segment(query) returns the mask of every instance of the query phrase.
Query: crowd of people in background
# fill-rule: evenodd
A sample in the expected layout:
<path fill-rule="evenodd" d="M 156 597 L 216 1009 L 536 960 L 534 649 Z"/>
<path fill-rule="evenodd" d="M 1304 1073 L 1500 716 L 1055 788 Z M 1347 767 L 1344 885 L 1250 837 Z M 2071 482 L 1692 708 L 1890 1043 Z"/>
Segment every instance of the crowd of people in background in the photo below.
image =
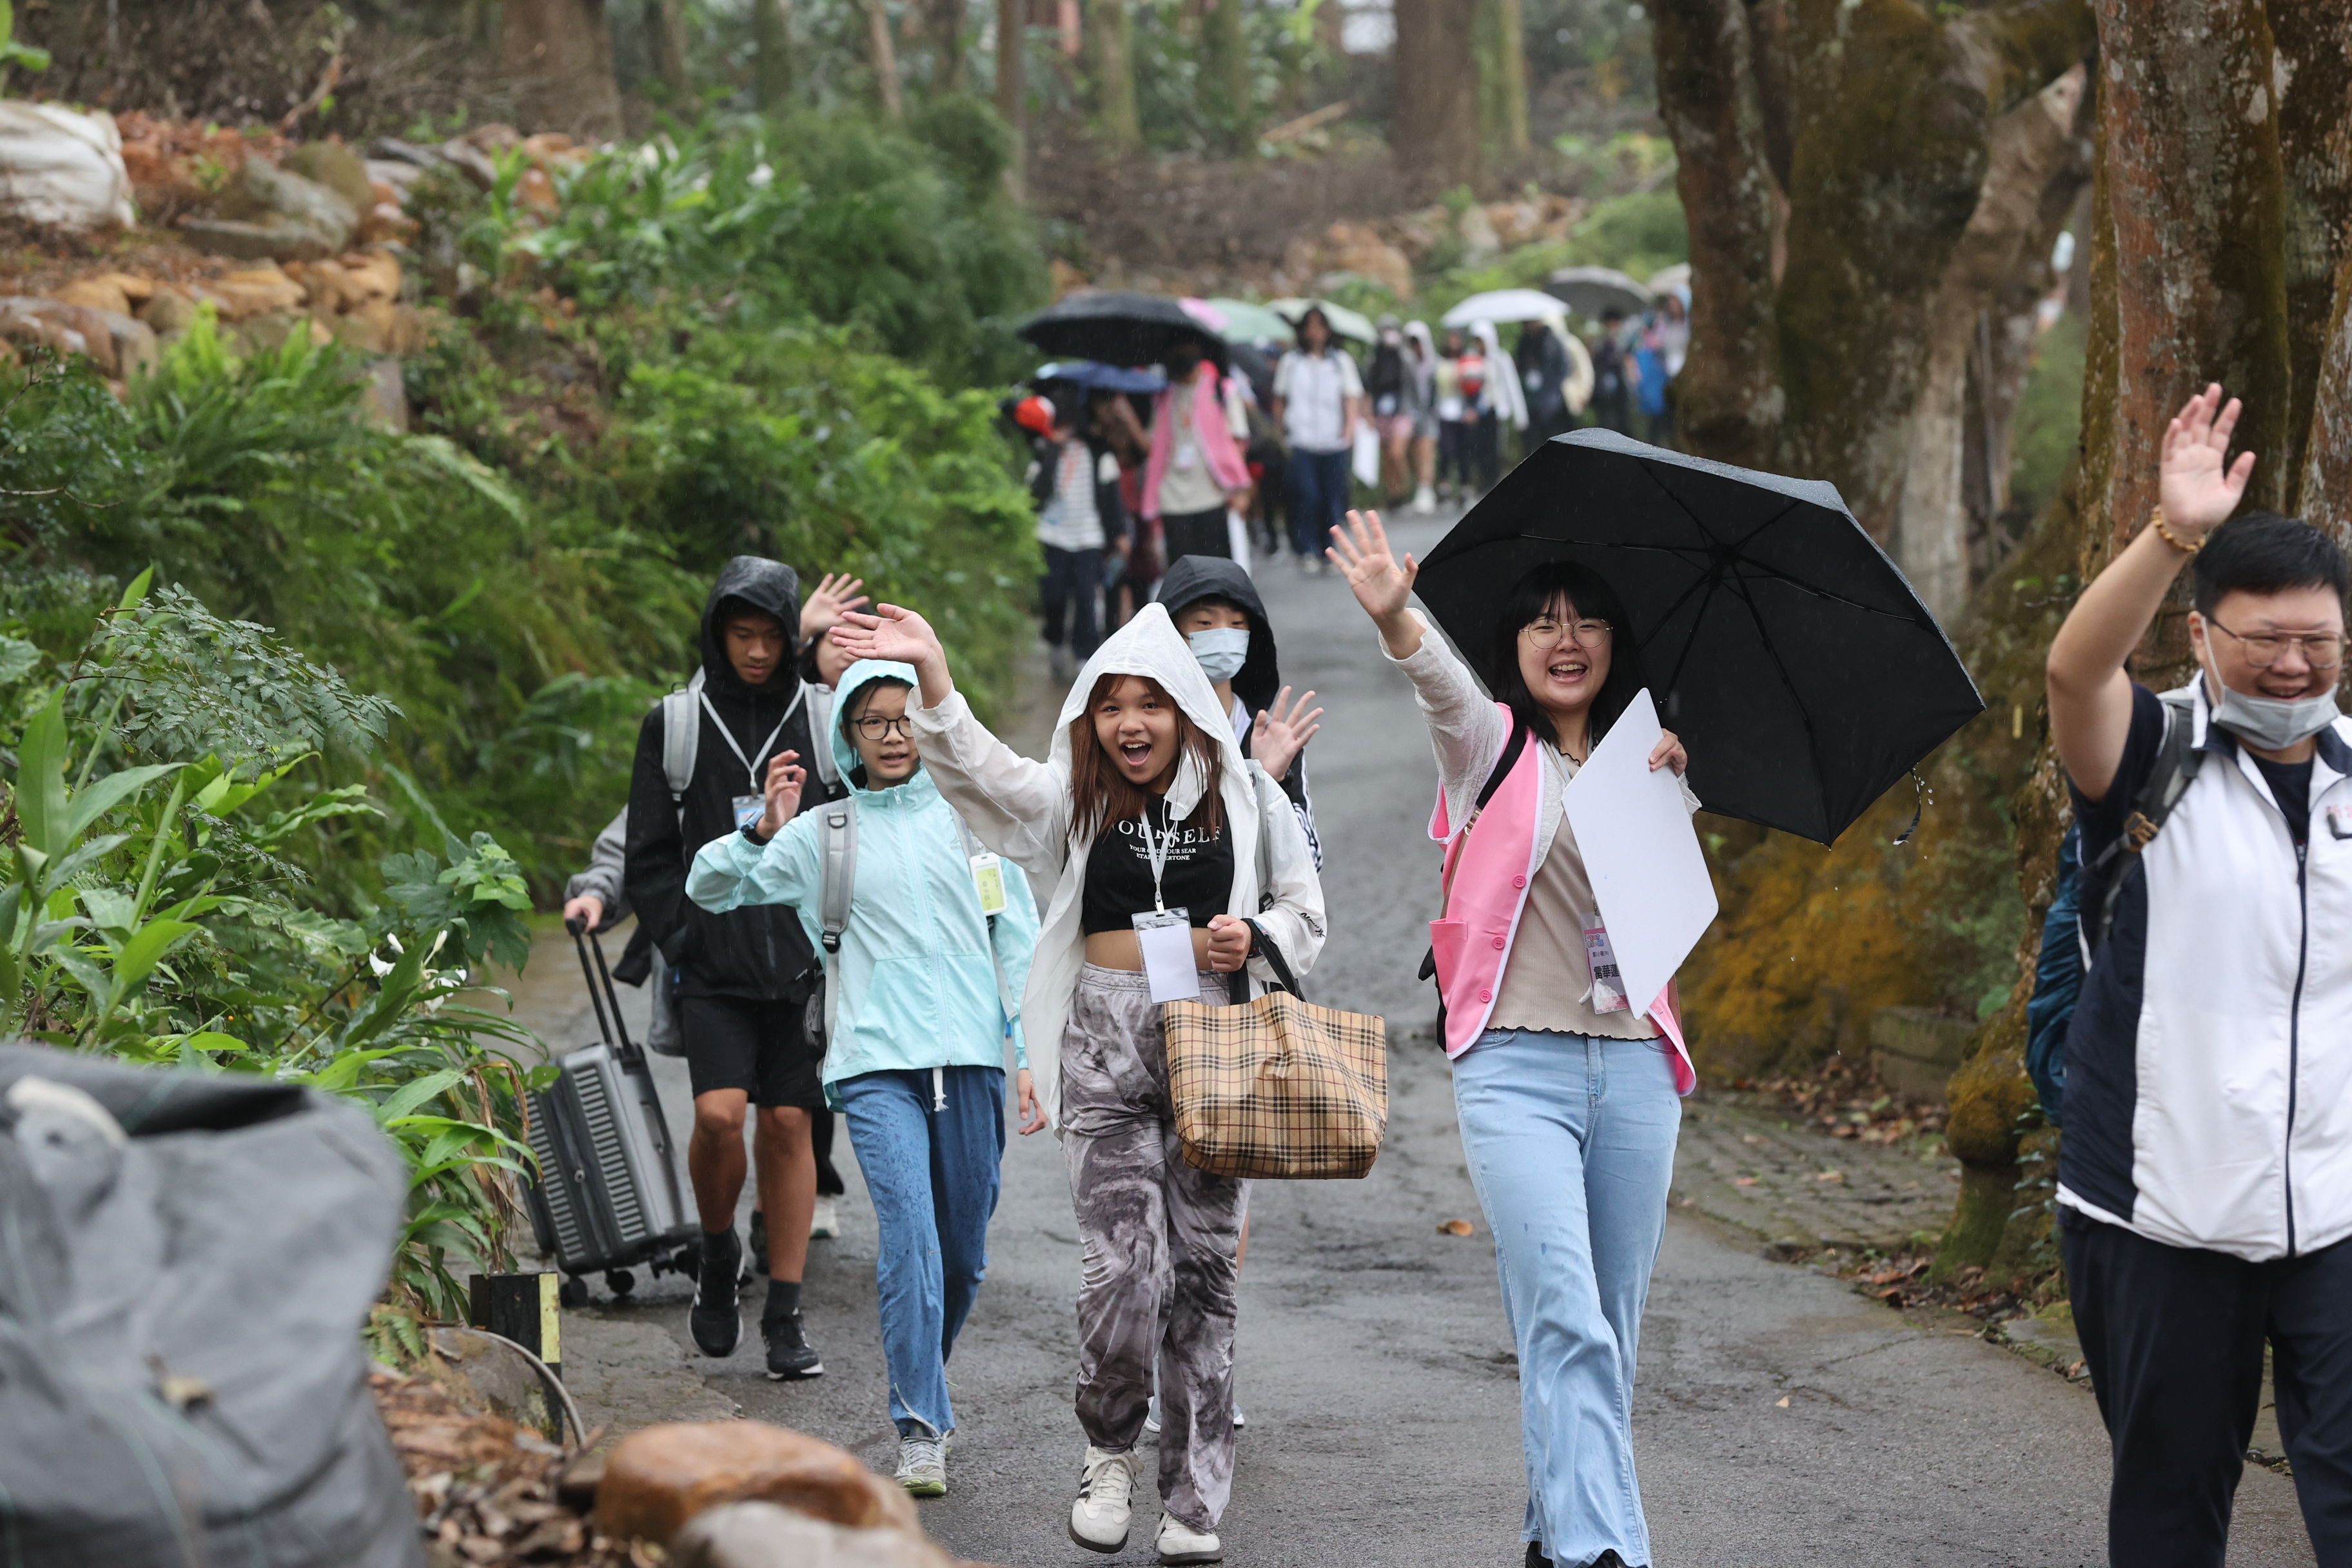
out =
<path fill-rule="evenodd" d="M 1082 367 L 1052 365 L 1030 395 L 1006 400 L 1005 410 L 1034 447 L 1029 474 L 1045 563 L 1038 595 L 1042 626 L 1055 678 L 1066 679 L 1109 632 L 1125 624 L 1175 561 L 1195 554 L 1241 561 L 1287 556 L 1308 575 L 1325 570 L 1322 542 L 1356 500 L 1425 514 L 1471 505 L 1541 442 L 1589 425 L 1667 447 L 1676 444 L 1671 389 L 1686 356 L 1690 329 L 1684 298 L 1671 290 L 1638 317 L 1612 308 L 1581 336 L 1562 310 L 1517 323 L 1511 341 L 1491 321 L 1442 328 L 1383 314 L 1366 342 L 1342 338 L 1326 309 L 1310 303 L 1297 314 L 1291 344 L 1210 346 L 1210 337 L 1174 348 L 1148 391 L 1123 390 L 1078 379 Z"/>

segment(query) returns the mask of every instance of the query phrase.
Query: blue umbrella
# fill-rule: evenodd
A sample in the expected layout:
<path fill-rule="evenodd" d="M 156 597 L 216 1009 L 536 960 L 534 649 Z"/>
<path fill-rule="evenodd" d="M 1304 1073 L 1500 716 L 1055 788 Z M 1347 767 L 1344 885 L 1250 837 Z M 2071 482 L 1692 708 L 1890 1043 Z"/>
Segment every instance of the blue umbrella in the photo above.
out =
<path fill-rule="evenodd" d="M 1088 389 L 1149 395 L 1165 389 L 1167 378 L 1158 371 L 1123 368 L 1090 360 L 1052 362 L 1041 367 L 1031 379 L 1034 386 L 1054 382 L 1070 383 Z"/>

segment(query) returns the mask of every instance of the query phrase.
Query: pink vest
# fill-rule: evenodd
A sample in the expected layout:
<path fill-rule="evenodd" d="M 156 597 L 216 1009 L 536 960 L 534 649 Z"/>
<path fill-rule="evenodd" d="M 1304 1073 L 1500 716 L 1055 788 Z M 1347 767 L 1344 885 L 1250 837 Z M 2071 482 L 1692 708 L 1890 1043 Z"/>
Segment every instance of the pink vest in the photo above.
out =
<path fill-rule="evenodd" d="M 1487 1026 L 1531 879 L 1537 869 L 1536 850 L 1543 791 L 1542 768 L 1524 764 L 1538 752 L 1533 737 L 1484 809 L 1475 814 L 1475 832 L 1453 828 L 1441 786 L 1429 829 L 1431 838 L 1446 845 L 1445 862 L 1451 881 L 1444 916 L 1430 925 L 1439 990 L 1445 1005 L 1445 1053 L 1451 1059 L 1467 1051 Z M 1687 1095 L 1696 1083 L 1669 987 L 1652 1003 L 1646 1014 L 1671 1044 L 1677 1092 Z"/>
<path fill-rule="evenodd" d="M 1143 484 L 1143 516 L 1154 520 L 1161 515 L 1159 491 L 1171 458 L 1174 423 L 1170 405 L 1171 398 L 1188 391 L 1192 397 L 1192 426 L 1202 458 L 1220 488 L 1229 491 L 1249 488 L 1248 466 L 1226 423 L 1220 376 L 1213 368 L 1189 386 L 1172 385 L 1159 394 L 1154 406 L 1151 441 Z"/>

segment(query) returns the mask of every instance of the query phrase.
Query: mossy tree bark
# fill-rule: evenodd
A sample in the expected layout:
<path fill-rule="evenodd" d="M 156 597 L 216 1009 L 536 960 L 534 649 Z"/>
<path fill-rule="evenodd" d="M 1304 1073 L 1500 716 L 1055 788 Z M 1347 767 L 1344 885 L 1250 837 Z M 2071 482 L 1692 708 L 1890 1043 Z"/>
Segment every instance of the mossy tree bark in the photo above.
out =
<path fill-rule="evenodd" d="M 868 36 L 869 65 L 875 78 L 878 106 L 885 118 L 895 121 L 903 117 L 903 102 L 895 40 L 884 0 L 864 0 Z"/>
<path fill-rule="evenodd" d="M 692 93 L 687 61 L 686 37 L 680 0 L 644 0 L 642 21 L 648 45 L 653 74 L 677 102 L 683 104 Z M 761 24 L 756 8 L 754 19 L 755 30 Z M 763 7 L 766 0 L 755 0 L 755 6 Z M 764 78 L 764 58 L 761 67 Z M 761 99 L 762 108 L 768 100 Z"/>
<path fill-rule="evenodd" d="M 1400 163 L 1410 170 L 1435 174 L 1448 184 L 1475 181 L 1480 163 L 1477 69 L 1473 45 L 1480 0 L 1397 0 L 1394 63 L 1397 99 L 1391 140 Z"/>
<path fill-rule="evenodd" d="M 1925 437 L 1952 450 L 1943 459 L 1956 475 L 1969 437 L 1962 418 L 1970 346 L 1990 335 L 1988 318 L 2021 273 L 2046 284 L 2046 251 L 2031 244 L 2053 229 L 2083 176 L 2063 126 L 2080 90 L 2053 87 L 2088 54 L 2093 30 L 2085 0 L 2025 0 L 1969 10 L 1899 0 L 1664 0 L 1654 7 L 1661 107 L 1679 153 L 1678 182 L 1692 227 L 1694 342 L 1678 394 L 1680 423 L 1693 447 L 1714 457 L 1832 479 L 1866 528 L 1917 574 L 1938 613 L 1957 612 L 1967 583 L 1945 563 L 1962 560 L 1969 518 L 1960 484 L 1922 485 L 1906 503 L 1906 475 Z"/>
<path fill-rule="evenodd" d="M 1126 0 L 1089 0 L 1085 47 L 1088 52 L 1098 129 L 1113 150 L 1123 155 L 1139 151 L 1142 142 L 1135 80 L 1132 45 L 1132 21 Z"/>
<path fill-rule="evenodd" d="M 961 89 L 965 74 L 964 0 L 926 0 L 925 25 L 933 58 L 931 82 L 934 92 L 952 92 Z"/>
<path fill-rule="evenodd" d="M 791 35 L 792 24 L 792 0 L 753 0 L 755 104 L 763 110 L 780 108 L 791 100 L 794 78 Z"/>
<path fill-rule="evenodd" d="M 501 74 L 513 84 L 519 110 L 530 122 L 526 130 L 558 130 L 598 141 L 618 136 L 623 125 L 611 35 L 603 0 L 505 0 L 501 12 L 499 53 Z"/>
<path fill-rule="evenodd" d="M 1243 0 L 1203 0 L 1202 38 L 1208 81 L 1215 114 L 1228 151 L 1236 151 L 1252 145 L 1255 139 L 1254 76 L 1244 23 Z"/>
<path fill-rule="evenodd" d="M 1522 0 L 1480 0 L 1475 44 L 1482 139 L 1486 150 L 1504 159 L 1517 159 L 1531 151 Z"/>

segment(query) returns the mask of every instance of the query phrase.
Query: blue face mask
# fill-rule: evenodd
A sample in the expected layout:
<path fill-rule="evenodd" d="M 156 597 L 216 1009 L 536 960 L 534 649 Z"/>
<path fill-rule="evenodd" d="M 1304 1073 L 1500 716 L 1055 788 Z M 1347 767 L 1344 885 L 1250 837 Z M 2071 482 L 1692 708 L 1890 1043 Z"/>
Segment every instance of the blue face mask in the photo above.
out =
<path fill-rule="evenodd" d="M 1230 680 L 1238 674 L 1247 658 L 1250 634 L 1247 628 L 1221 627 L 1188 633 L 1188 643 L 1212 685 Z"/>

